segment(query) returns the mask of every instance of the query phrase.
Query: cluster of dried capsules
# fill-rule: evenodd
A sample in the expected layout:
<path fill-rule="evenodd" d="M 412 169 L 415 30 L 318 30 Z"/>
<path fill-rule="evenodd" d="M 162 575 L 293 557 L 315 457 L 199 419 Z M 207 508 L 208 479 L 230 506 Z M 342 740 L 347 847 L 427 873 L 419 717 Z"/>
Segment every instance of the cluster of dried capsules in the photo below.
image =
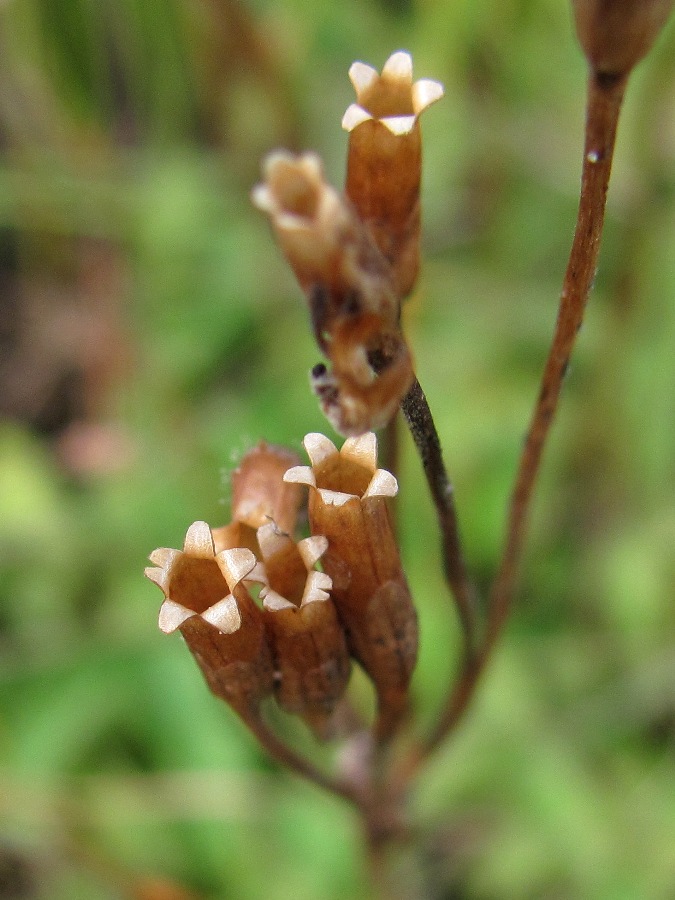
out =
<path fill-rule="evenodd" d="M 312 371 L 312 386 L 327 417 L 337 432 L 349 437 L 382 427 L 393 417 L 414 376 L 410 352 L 400 328 L 401 303 L 414 287 L 419 268 L 421 149 L 420 114 L 444 94 L 440 83 L 425 79 L 413 82 L 411 56 L 405 52 L 396 52 L 386 62 L 381 73 L 360 62 L 354 63 L 349 72 L 358 99 L 345 112 L 342 124 L 349 134 L 346 187 L 342 194 L 325 182 L 320 158 L 310 152 L 296 157 L 284 151 L 273 152 L 264 163 L 264 181 L 253 190 L 253 202 L 269 215 L 279 243 L 308 300 L 313 330 L 318 344 L 331 362 L 331 371 L 321 364 Z"/>
<path fill-rule="evenodd" d="M 320 739 L 332 736 L 340 719 L 338 706 L 347 688 L 353 656 L 370 676 L 378 696 L 378 729 L 381 738 L 390 735 L 405 711 L 408 687 L 417 654 L 417 617 L 402 569 L 386 503 L 397 492 L 397 482 L 389 472 L 377 468 L 375 434 L 348 439 L 339 451 L 325 435 L 308 434 L 304 442 L 311 464 L 303 467 L 288 451 L 262 444 L 247 454 L 233 474 L 233 518 L 230 524 L 213 530 L 203 521 L 189 527 L 182 551 L 163 548 L 153 552 L 147 574 L 165 593 L 158 621 L 163 632 L 181 631 L 213 692 L 229 703 L 247 723 L 258 719 L 262 701 L 272 693 L 283 710 L 301 716 Z M 294 535 L 303 497 L 307 485 L 310 536 L 297 541 Z"/>
<path fill-rule="evenodd" d="M 146 573 L 165 593 L 159 625 L 166 634 L 180 629 L 213 691 L 227 701 L 249 724 L 258 720 L 261 702 L 273 693 L 282 709 L 301 716 L 320 738 L 333 735 L 354 658 L 373 682 L 378 702 L 376 734 L 386 740 L 402 720 L 417 652 L 417 621 L 386 505 L 398 490 L 395 476 L 377 467 L 375 429 L 388 423 L 414 380 L 411 356 L 400 326 L 402 300 L 411 292 L 419 269 L 421 146 L 419 115 L 444 93 L 439 82 L 413 79 L 411 55 L 401 51 L 391 56 L 380 73 L 360 62 L 349 69 L 357 101 L 346 110 L 342 125 L 350 133 L 345 193 L 326 184 L 320 160 L 313 154 L 271 153 L 264 165 L 264 181 L 254 189 L 253 200 L 269 217 L 280 245 L 308 300 L 314 336 L 332 367 L 321 364 L 312 369 L 312 385 L 331 424 L 347 439 L 340 451 L 323 435 L 310 434 L 303 441 L 312 465 L 304 466 L 289 452 L 263 445 L 250 452 L 233 475 L 232 523 L 213 530 L 203 521 L 190 526 L 183 550 L 156 549 Z M 308 496 L 309 537 L 295 541 L 302 495 Z"/>

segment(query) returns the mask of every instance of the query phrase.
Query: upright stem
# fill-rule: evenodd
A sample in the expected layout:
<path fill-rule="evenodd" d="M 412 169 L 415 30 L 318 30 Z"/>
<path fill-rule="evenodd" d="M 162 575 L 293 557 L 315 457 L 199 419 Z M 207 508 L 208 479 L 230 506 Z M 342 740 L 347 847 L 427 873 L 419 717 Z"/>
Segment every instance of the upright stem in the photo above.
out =
<path fill-rule="evenodd" d="M 511 608 L 525 536 L 529 507 L 545 444 L 553 421 L 572 350 L 579 330 L 595 275 L 603 227 L 605 208 L 618 122 L 628 76 L 605 76 L 591 72 L 588 88 L 586 130 L 580 202 L 574 238 L 564 279 L 555 331 L 542 379 L 538 397 L 521 456 L 514 489 L 510 504 L 505 544 L 500 565 L 491 589 L 485 652 L 487 656 L 500 633 Z"/>
<path fill-rule="evenodd" d="M 425 742 L 413 747 L 397 776 L 405 782 L 454 727 L 470 703 L 479 680 L 510 611 L 523 549 L 529 508 L 544 448 L 557 407 L 564 378 L 595 275 L 604 220 L 605 205 L 620 111 L 628 76 L 605 76 L 592 72 L 588 83 L 586 129 L 580 200 L 574 238 L 564 279 L 556 325 L 539 392 L 521 455 L 509 509 L 503 553 L 491 590 L 485 639 L 478 654 L 468 656 L 435 727 Z"/>

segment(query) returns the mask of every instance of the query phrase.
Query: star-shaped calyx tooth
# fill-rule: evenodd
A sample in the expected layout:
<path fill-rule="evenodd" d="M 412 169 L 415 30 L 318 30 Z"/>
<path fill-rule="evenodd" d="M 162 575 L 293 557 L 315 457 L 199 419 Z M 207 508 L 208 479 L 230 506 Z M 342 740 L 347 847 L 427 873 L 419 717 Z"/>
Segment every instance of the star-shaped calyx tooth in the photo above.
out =
<path fill-rule="evenodd" d="M 234 591 L 236 586 L 246 578 L 253 571 L 257 561 L 255 556 L 250 550 L 243 548 L 237 548 L 223 551 L 217 555 L 218 565 L 224 576 L 229 588 L 230 592 Z"/>

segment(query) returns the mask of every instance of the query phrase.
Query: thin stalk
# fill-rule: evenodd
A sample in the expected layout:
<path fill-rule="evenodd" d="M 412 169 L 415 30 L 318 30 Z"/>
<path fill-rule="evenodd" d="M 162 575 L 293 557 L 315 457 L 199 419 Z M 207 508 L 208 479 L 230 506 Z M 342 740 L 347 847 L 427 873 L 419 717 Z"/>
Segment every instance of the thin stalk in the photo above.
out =
<path fill-rule="evenodd" d="M 479 653 L 468 657 L 432 732 L 425 741 L 412 748 L 397 774 L 403 782 L 407 781 L 427 757 L 432 753 L 455 726 L 468 706 L 511 609 L 525 538 L 529 508 L 546 441 L 554 418 L 570 356 L 581 324 L 596 270 L 604 219 L 605 208 L 618 122 L 628 76 L 605 76 L 591 72 L 588 84 L 585 140 L 580 199 L 575 233 L 561 292 L 558 316 L 537 399 L 521 455 L 509 508 L 503 553 L 490 593 L 486 634 Z"/>
<path fill-rule="evenodd" d="M 477 635 L 476 613 L 473 593 L 461 545 L 458 521 L 454 499 L 454 490 L 447 474 L 443 459 L 441 444 L 427 399 L 416 377 L 411 387 L 401 402 L 401 408 L 418 451 L 436 512 L 441 533 L 444 568 L 447 580 L 455 600 L 464 638 L 466 658 L 473 656 Z"/>
<path fill-rule="evenodd" d="M 359 798 L 356 792 L 348 783 L 331 777 L 317 768 L 310 762 L 279 739 L 255 711 L 244 717 L 244 721 L 267 753 L 282 766 L 290 769 L 300 776 L 326 791 L 353 803 L 359 803 Z"/>
<path fill-rule="evenodd" d="M 605 209 L 618 123 L 628 76 L 607 76 L 591 73 L 588 86 L 586 129 L 580 202 L 575 233 L 563 284 L 555 332 L 543 374 L 539 393 L 521 456 L 509 510 L 505 544 L 500 565 L 491 589 L 485 652 L 486 658 L 500 633 L 511 608 L 525 537 L 529 508 L 545 445 L 557 408 L 562 386 L 576 338 L 580 328 L 596 271 L 604 220 Z"/>

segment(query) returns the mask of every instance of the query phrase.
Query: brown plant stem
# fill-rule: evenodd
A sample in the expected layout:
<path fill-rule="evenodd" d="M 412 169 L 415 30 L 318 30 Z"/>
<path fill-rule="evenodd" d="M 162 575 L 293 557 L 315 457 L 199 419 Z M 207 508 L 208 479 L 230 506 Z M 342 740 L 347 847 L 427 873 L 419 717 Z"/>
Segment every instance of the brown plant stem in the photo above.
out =
<path fill-rule="evenodd" d="M 441 532 L 444 570 L 456 603 L 464 638 L 465 652 L 467 659 L 473 655 L 477 639 L 477 628 L 475 602 L 461 545 L 458 522 L 454 499 L 454 489 L 448 477 L 443 460 L 441 444 L 426 397 L 416 377 L 401 403 L 401 408 L 418 451 L 436 511 Z"/>
<path fill-rule="evenodd" d="M 544 370 L 539 393 L 521 456 L 509 510 L 505 544 L 500 564 L 491 589 L 484 656 L 488 655 L 500 632 L 511 608 L 525 537 L 529 507 L 544 448 L 557 408 L 562 386 L 576 338 L 581 326 L 587 302 L 595 276 L 604 221 L 604 216 L 619 117 L 628 76 L 606 76 L 591 71 L 588 84 L 586 127 L 581 190 L 576 229 L 561 292 L 559 311 L 552 343 Z"/>
<path fill-rule="evenodd" d="M 525 538 L 529 508 L 546 441 L 554 418 L 570 356 L 581 324 L 596 270 L 604 219 L 605 208 L 618 122 L 628 76 L 607 76 L 591 71 L 588 84 L 585 140 L 581 189 L 576 228 L 561 292 L 558 316 L 536 403 L 521 455 L 509 508 L 503 553 L 490 593 L 486 634 L 478 654 L 465 657 L 464 665 L 433 730 L 426 740 L 413 747 L 396 775 L 404 784 L 455 726 L 468 706 L 511 609 Z"/>
<path fill-rule="evenodd" d="M 288 746 L 270 729 L 257 712 L 252 711 L 249 715 L 242 716 L 245 723 L 257 739 L 265 751 L 277 762 L 282 766 L 290 769 L 303 778 L 313 783 L 324 790 L 352 803 L 359 803 L 359 797 L 355 789 L 349 783 L 331 777 L 317 768 L 311 763 Z"/>

